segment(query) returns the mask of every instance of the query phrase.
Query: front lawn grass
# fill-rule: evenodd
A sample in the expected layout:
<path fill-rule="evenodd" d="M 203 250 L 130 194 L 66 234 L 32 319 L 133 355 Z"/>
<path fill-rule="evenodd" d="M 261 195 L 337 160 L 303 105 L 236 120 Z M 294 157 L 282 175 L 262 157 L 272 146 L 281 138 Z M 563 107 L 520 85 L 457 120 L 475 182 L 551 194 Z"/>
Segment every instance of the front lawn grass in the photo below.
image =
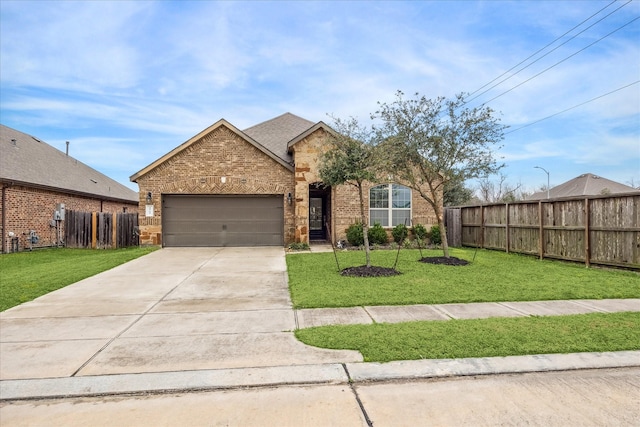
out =
<path fill-rule="evenodd" d="M 417 261 L 420 257 L 418 250 L 402 250 L 397 268 L 402 274 L 397 276 L 368 278 L 340 276 L 332 253 L 288 254 L 287 259 L 290 291 L 295 308 L 343 307 L 371 305 L 394 305 L 545 300 L 622 298 L 640 298 L 640 274 L 630 271 L 588 268 L 581 264 L 539 259 L 529 256 L 478 249 L 474 259 L 474 249 L 451 249 L 451 255 L 472 262 L 466 266 L 453 266 L 425 264 Z M 341 269 L 364 264 L 364 253 L 360 251 L 344 251 L 337 254 Z M 376 250 L 371 253 L 372 265 L 391 267 L 395 261 L 396 251 Z M 424 256 L 441 256 L 442 250 L 423 251 Z"/>
<path fill-rule="evenodd" d="M 56 248 L 0 255 L 0 312 L 25 302 L 30 301 L 40 296 L 134 259 L 149 253 L 156 249 L 152 247 L 134 248 L 100 250 Z"/>
<path fill-rule="evenodd" d="M 491 357 L 518 355 L 584 352 L 602 352 L 640 349 L 640 313 L 635 312 L 604 314 L 599 313 L 564 316 L 459 320 L 419 322 L 388 324 L 327 326 L 296 330 L 296 337 L 305 344 L 330 349 L 347 349 L 359 351 L 366 362 L 387 362 L 395 360 L 437 359 L 448 358 Z"/>

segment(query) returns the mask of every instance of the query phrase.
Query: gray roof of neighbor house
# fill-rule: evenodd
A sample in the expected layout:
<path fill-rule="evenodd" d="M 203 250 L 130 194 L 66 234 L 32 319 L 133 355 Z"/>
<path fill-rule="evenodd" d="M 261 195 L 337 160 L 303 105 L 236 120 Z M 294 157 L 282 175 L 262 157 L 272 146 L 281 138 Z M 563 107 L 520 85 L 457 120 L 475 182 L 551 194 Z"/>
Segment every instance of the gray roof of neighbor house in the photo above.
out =
<path fill-rule="evenodd" d="M 315 125 L 315 123 L 295 115 L 287 112 L 287 113 L 253 126 L 242 131 L 244 133 L 287 162 L 291 162 L 292 158 L 288 151 L 288 143 L 296 137 Z"/>
<path fill-rule="evenodd" d="M 590 173 L 586 173 L 581 175 L 566 182 L 550 189 L 549 194 L 549 198 L 557 198 L 581 196 L 589 196 L 626 193 L 640 193 L 640 190 Z M 547 191 L 541 191 L 533 194 L 526 199 L 530 200 L 539 200 L 547 198 Z"/>
<path fill-rule="evenodd" d="M 0 124 L 0 181 L 4 182 L 50 189 L 62 192 L 75 194 L 102 199 L 138 203 L 138 193 L 134 191 L 37 138 Z"/>

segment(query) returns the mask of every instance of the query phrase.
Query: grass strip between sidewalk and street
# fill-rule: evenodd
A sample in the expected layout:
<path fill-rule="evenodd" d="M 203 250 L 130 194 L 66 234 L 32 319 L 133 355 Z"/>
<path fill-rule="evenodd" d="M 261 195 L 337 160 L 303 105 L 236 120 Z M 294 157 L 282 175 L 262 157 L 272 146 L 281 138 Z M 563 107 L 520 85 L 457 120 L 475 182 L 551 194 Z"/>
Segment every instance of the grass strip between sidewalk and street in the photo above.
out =
<path fill-rule="evenodd" d="M 576 315 L 516 318 L 497 318 L 462 320 L 429 321 L 389 324 L 325 326 L 296 330 L 296 337 L 305 344 L 322 348 L 358 350 L 366 362 L 387 362 L 395 360 L 407 360 L 506 356 L 559 353 L 620 351 L 640 349 L 640 312 L 598 313 Z"/>
<path fill-rule="evenodd" d="M 295 308 L 351 307 L 356 306 L 430 304 L 480 302 L 626 298 L 640 298 L 640 273 L 633 271 L 593 268 L 586 268 L 583 264 L 549 260 L 540 260 L 535 257 L 489 250 L 451 249 L 451 255 L 471 262 L 467 266 L 434 265 L 418 262 L 420 255 L 419 250 L 401 250 L 397 268 L 402 274 L 396 276 L 367 278 L 340 276 L 333 253 L 318 253 L 290 254 L 286 257 L 292 301 Z M 360 251 L 339 251 L 337 257 L 341 268 L 364 265 L 364 253 Z M 392 267 L 398 252 L 387 250 L 375 250 L 371 252 L 372 266 Z M 423 256 L 442 256 L 442 250 L 423 250 Z"/>
<path fill-rule="evenodd" d="M 99 273 L 110 269 L 156 250 L 155 247 L 130 248 L 98 250 L 86 249 L 54 248 L 0 255 L 0 312 L 10 308 Z"/>

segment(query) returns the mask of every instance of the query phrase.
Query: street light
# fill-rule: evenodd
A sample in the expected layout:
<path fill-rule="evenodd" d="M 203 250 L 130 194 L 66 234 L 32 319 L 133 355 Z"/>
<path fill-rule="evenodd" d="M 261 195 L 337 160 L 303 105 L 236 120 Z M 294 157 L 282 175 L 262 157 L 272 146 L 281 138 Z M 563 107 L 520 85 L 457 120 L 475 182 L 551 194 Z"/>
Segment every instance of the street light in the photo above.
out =
<path fill-rule="evenodd" d="M 549 172 L 545 169 L 539 166 L 534 166 L 534 168 L 537 168 L 543 170 L 547 175 L 547 199 L 551 198 L 550 197 L 549 192 L 550 188 L 549 179 Z"/>

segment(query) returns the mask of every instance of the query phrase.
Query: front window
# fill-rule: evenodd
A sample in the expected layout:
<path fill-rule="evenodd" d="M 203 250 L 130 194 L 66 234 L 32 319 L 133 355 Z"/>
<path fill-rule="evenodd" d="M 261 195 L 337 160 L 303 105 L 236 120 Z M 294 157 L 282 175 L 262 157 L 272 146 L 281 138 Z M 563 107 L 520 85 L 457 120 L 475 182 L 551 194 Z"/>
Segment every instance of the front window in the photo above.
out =
<path fill-rule="evenodd" d="M 385 184 L 371 188 L 369 196 L 370 203 L 369 220 L 371 226 L 378 222 L 384 227 L 393 227 L 400 224 L 410 225 L 411 211 L 411 190 L 407 187 L 397 184 Z"/>

